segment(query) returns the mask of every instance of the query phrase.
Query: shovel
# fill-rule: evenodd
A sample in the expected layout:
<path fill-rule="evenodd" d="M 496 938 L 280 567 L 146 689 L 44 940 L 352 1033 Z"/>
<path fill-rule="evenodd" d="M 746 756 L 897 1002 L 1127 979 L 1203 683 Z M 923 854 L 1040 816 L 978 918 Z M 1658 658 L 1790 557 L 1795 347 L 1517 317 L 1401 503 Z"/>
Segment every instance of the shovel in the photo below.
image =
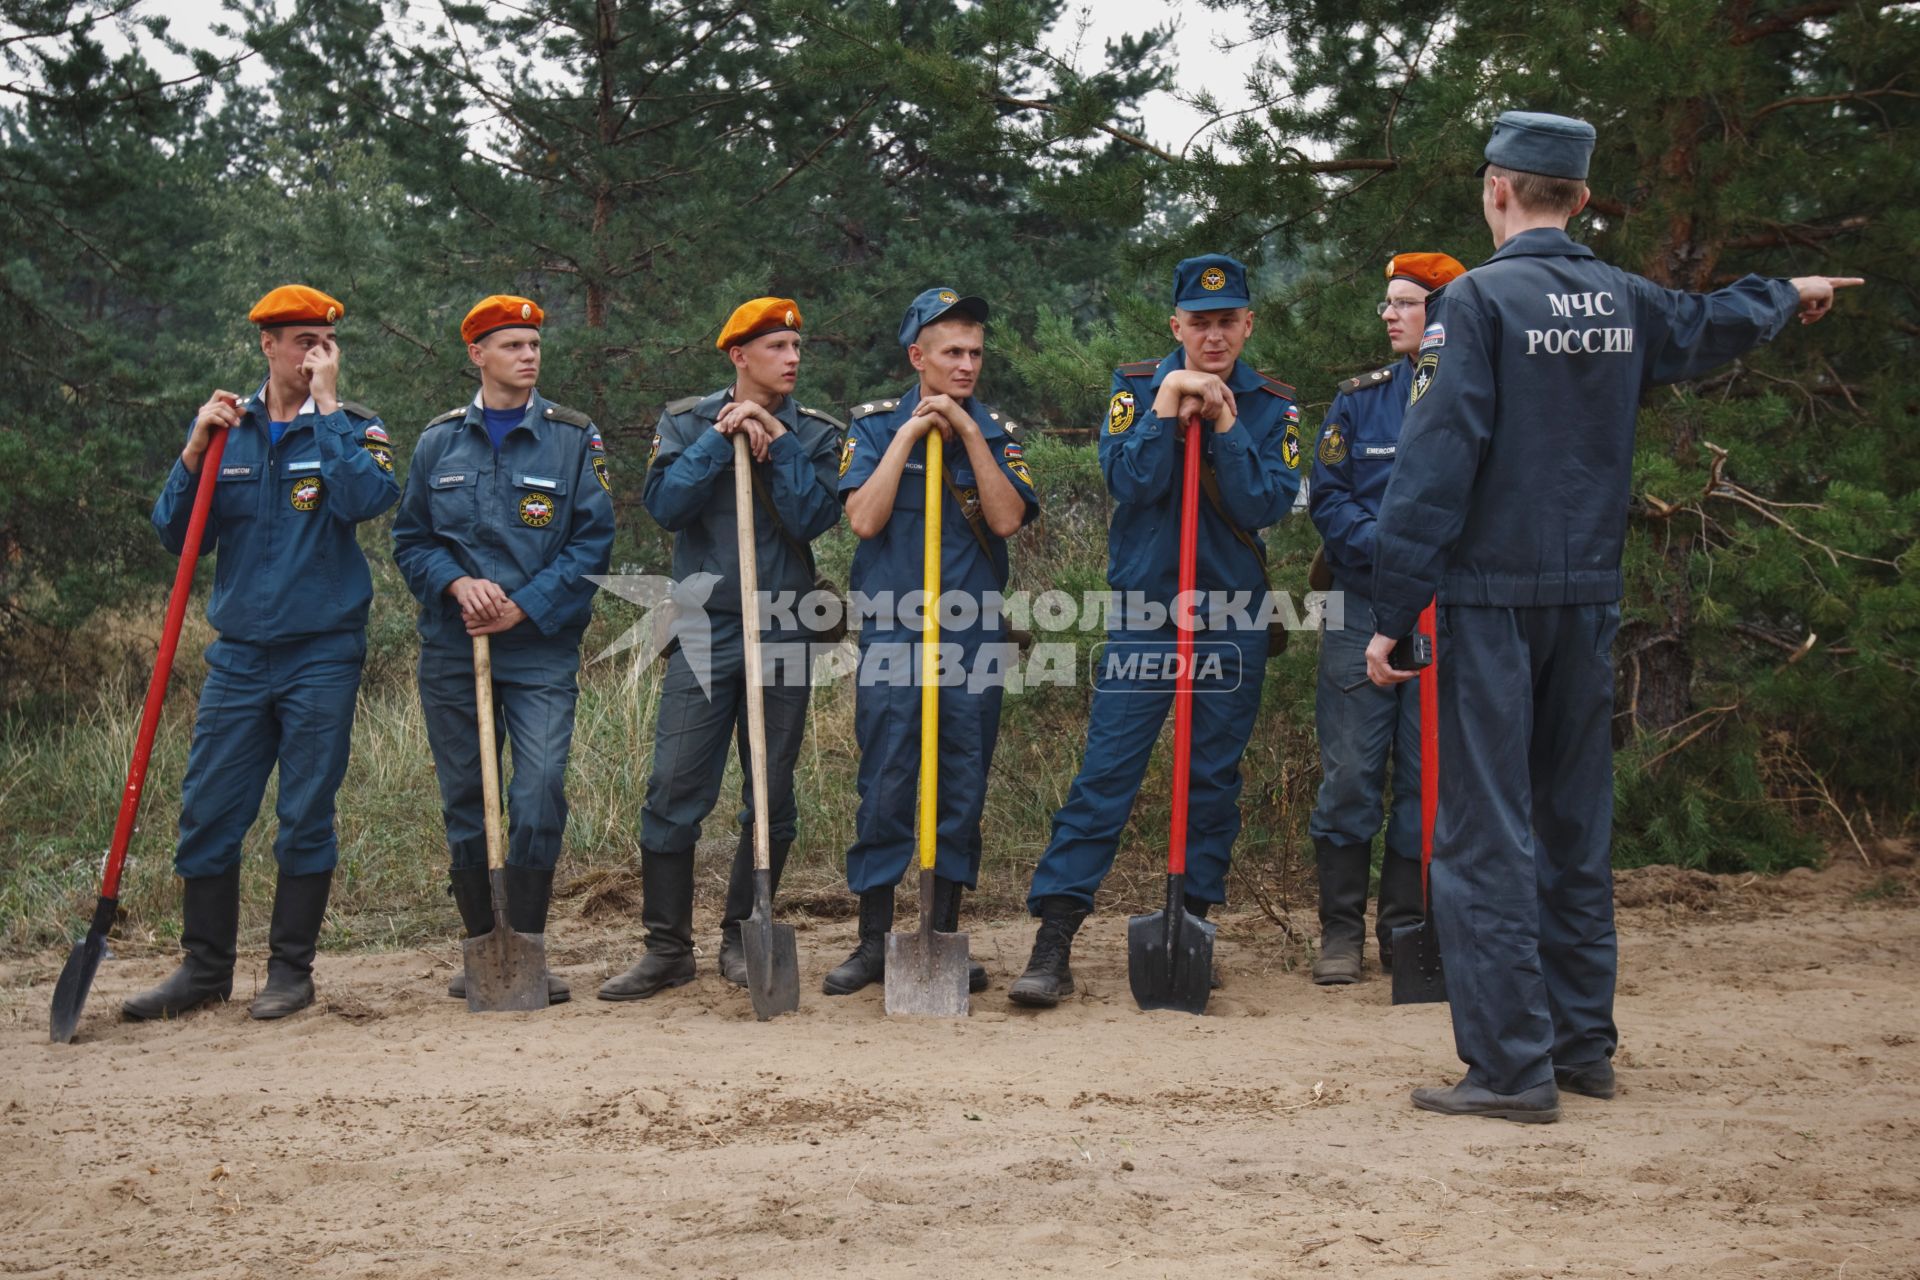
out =
<path fill-rule="evenodd" d="M 886 938 L 884 1008 L 888 1015 L 965 1017 L 969 1010 L 969 939 L 965 933 L 936 933 L 932 918 L 938 818 L 939 642 L 938 603 L 941 579 L 941 526 L 944 466 L 942 433 L 937 426 L 925 435 L 924 570 L 925 619 L 922 636 L 918 851 L 920 924 L 914 932 L 889 932 Z"/>
<path fill-rule="evenodd" d="M 163 706 L 228 433 L 223 429 L 213 432 L 203 460 L 158 649 L 102 879 L 99 899 L 85 938 L 74 946 L 55 986 L 50 1009 L 50 1038 L 52 1043 L 70 1043 L 74 1035 L 96 972 L 106 953 L 107 936 L 116 916 L 118 887 L 137 814 L 158 721 Z"/>
<path fill-rule="evenodd" d="M 1447 995 L 1438 936 L 1433 923 L 1429 882 L 1438 800 L 1438 650 L 1435 605 L 1430 603 L 1420 616 L 1418 630 L 1428 638 L 1431 660 L 1419 675 L 1421 729 L 1422 882 L 1423 918 L 1419 924 L 1397 927 L 1393 932 L 1392 1004 L 1446 1003 Z"/>
<path fill-rule="evenodd" d="M 506 834 L 502 822 L 489 636 L 472 637 L 486 845 L 494 928 L 462 942 L 469 1012 L 541 1010 L 549 1005 L 544 935 L 513 932 L 508 922 L 505 883 Z"/>
<path fill-rule="evenodd" d="M 757 573 L 757 545 L 754 528 L 751 461 L 745 434 L 733 434 L 737 542 L 739 549 L 742 620 L 746 677 L 750 768 L 754 802 L 754 905 L 740 929 L 747 969 L 748 987 L 757 1020 L 765 1021 L 798 1009 L 799 985 L 795 931 L 791 925 L 776 923 L 772 920 L 770 852 L 765 716 Z"/>
<path fill-rule="evenodd" d="M 1160 912 L 1130 917 L 1128 927 L 1129 978 L 1133 996 L 1141 1010 L 1174 1009 L 1198 1015 L 1205 1012 L 1210 992 L 1216 926 L 1187 912 L 1184 893 L 1191 759 L 1194 635 L 1176 619 L 1176 679 L 1172 809 L 1166 906 Z M 1196 415 L 1186 423 L 1179 551 L 1179 598 L 1191 600 L 1196 589 L 1197 531 L 1202 427 Z"/>

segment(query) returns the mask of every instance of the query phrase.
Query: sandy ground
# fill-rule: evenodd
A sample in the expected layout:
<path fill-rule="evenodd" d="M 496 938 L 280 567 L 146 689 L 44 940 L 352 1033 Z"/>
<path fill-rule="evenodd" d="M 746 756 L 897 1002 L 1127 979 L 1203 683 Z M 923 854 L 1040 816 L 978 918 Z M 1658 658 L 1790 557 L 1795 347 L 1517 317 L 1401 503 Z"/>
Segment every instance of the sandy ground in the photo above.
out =
<path fill-rule="evenodd" d="M 117 1023 L 115 1003 L 168 968 L 156 955 L 107 962 L 75 1045 L 47 1045 L 44 1015 L 59 956 L 0 965 L 0 1275 L 17 1276 L 399 1277 L 684 1275 L 1225 1276 L 1920 1276 L 1920 898 L 1913 875 L 1839 865 L 1774 884 L 1651 872 L 1623 881 L 1622 1094 L 1610 1104 L 1569 1097 L 1556 1127 L 1437 1117 L 1410 1110 L 1406 1090 L 1456 1073 L 1444 1006 L 1392 1007 L 1380 976 L 1348 989 L 1314 989 L 1264 916 L 1230 915 L 1223 931 L 1226 986 L 1205 1018 L 1137 1012 L 1126 991 L 1123 920 L 1096 917 L 1077 952 L 1083 997 L 1045 1016 L 1010 1009 L 1003 992 L 1031 936 L 1017 919 L 973 928 L 996 981 L 965 1022 L 887 1021 L 877 991 L 833 1001 L 813 993 L 852 939 L 849 922 L 802 922 L 803 1010 L 767 1025 L 710 968 L 694 985 L 637 1006 L 594 1001 L 593 984 L 625 963 L 634 930 L 555 927 L 563 968 L 582 998 L 542 1014 L 473 1016 L 438 994 L 458 951 L 322 957 L 320 1005 L 281 1025 L 250 1024 L 239 1001 L 162 1026 Z"/>

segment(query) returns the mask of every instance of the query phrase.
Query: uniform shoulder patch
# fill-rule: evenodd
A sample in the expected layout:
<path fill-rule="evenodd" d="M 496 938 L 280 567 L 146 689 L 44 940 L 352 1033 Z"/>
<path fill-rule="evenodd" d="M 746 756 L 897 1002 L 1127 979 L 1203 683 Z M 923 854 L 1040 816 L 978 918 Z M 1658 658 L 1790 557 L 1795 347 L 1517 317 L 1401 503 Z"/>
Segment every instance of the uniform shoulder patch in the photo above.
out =
<path fill-rule="evenodd" d="M 340 407 L 351 415 L 367 420 L 377 419 L 379 416 L 374 410 L 360 403 L 348 400 L 340 400 Z"/>
<path fill-rule="evenodd" d="M 549 405 L 544 415 L 551 420 L 562 422 L 583 429 L 589 429 L 592 425 L 591 417 L 581 412 L 561 405 Z"/>
<path fill-rule="evenodd" d="M 888 399 L 867 402 L 854 406 L 849 417 L 854 420 L 893 410 L 898 404 L 898 399 Z"/>
<path fill-rule="evenodd" d="M 1133 377 L 1150 376 L 1157 371 L 1160 361 L 1156 360 L 1145 360 L 1126 363 L 1117 367 L 1116 372 L 1125 377 Z"/>
<path fill-rule="evenodd" d="M 701 402 L 705 397 L 700 395 L 692 395 L 675 400 L 667 404 L 664 408 L 664 412 L 669 415 L 679 415 L 689 411 Z"/>
<path fill-rule="evenodd" d="M 1262 390 L 1281 398 L 1292 400 L 1296 398 L 1295 388 L 1262 372 L 1258 374 L 1262 380 Z"/>
<path fill-rule="evenodd" d="M 1384 383 L 1391 379 L 1395 366 L 1391 365 L 1349 378 L 1339 383 L 1337 389 L 1339 393 L 1347 394 Z"/>
<path fill-rule="evenodd" d="M 827 423 L 844 435 L 846 424 L 833 416 L 821 410 L 802 405 L 796 407 L 799 413 Z"/>
<path fill-rule="evenodd" d="M 467 409 L 463 407 L 447 411 L 432 419 L 426 426 L 431 427 L 447 422 L 465 417 Z"/>

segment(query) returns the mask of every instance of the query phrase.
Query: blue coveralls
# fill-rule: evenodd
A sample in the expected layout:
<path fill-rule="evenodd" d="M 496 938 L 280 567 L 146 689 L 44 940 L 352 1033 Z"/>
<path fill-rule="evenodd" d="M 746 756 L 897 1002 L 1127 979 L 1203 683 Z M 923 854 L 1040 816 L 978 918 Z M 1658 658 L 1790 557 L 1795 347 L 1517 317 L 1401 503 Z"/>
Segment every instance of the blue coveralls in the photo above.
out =
<path fill-rule="evenodd" d="M 1459 1054 L 1471 1083 L 1507 1095 L 1549 1083 L 1554 1065 L 1577 1068 L 1611 1057 L 1618 1041 L 1612 1012 L 1617 960 L 1611 877 L 1613 641 L 1617 631 L 1636 414 L 1640 397 L 1650 386 L 1698 376 L 1776 335 L 1797 310 L 1797 293 L 1787 281 L 1750 276 L 1707 296 L 1672 291 L 1606 264 L 1556 228 L 1516 234 L 1485 263 L 1431 296 L 1396 468 L 1377 522 L 1374 597 L 1378 631 L 1396 638 L 1412 632 L 1419 610 L 1439 590 L 1440 801 L 1430 885 Z"/>
<path fill-rule="evenodd" d="M 1386 838 L 1386 853 L 1418 861 L 1421 856 L 1419 702 L 1417 681 L 1383 689 L 1366 680 L 1365 649 L 1373 633 L 1372 586 L 1376 517 L 1394 465 L 1413 369 L 1412 359 L 1399 359 L 1391 366 L 1344 382 L 1325 416 L 1312 470 L 1308 512 L 1320 533 L 1335 589 L 1344 595 L 1344 628 L 1322 630 L 1316 697 L 1316 725 L 1323 775 L 1308 833 L 1317 845 L 1367 848 L 1380 828 L 1389 756 L 1393 764 L 1393 800 Z"/>
<path fill-rule="evenodd" d="M 856 893 L 897 884 L 915 859 L 920 740 L 919 632 L 904 597 L 924 590 L 925 441 L 917 443 L 903 471 L 892 516 L 877 536 L 861 541 L 853 560 L 850 583 L 860 627 L 855 709 L 859 759 L 856 838 L 847 855 L 849 888 Z M 943 664 L 943 673 L 965 671 L 963 683 L 944 683 L 940 693 L 936 875 L 974 888 L 982 852 L 980 827 L 1004 689 L 1004 672 L 1018 659 L 997 604 L 1010 576 L 1006 543 L 982 523 L 986 551 L 965 516 L 979 505 L 974 475 L 966 450 L 956 440 L 943 448 L 953 488 L 942 487 L 942 599 L 966 597 L 978 610 L 973 626 L 941 628 L 942 650 L 958 656 L 958 667 Z M 857 406 L 841 461 L 840 498 L 865 484 L 899 427 L 911 418 L 921 398 L 917 384 L 901 398 Z M 1025 501 L 1027 522 L 1039 512 L 1039 500 L 1011 422 L 971 397 L 965 403 L 1004 473 Z M 892 607 L 864 609 L 863 599 Z"/>
<path fill-rule="evenodd" d="M 528 616 L 519 625 L 490 637 L 497 739 L 511 742 L 508 863 L 531 870 L 552 871 L 557 864 L 567 817 L 564 778 L 573 729 L 581 637 L 589 620 L 594 586 L 587 576 L 606 574 L 615 529 L 603 440 L 587 416 L 546 400 L 536 391 L 495 455 L 479 402 L 433 419 L 416 443 L 393 533 L 395 560 L 420 606 L 418 684 L 442 799 L 453 870 L 484 867 L 486 855 L 472 643 L 448 586 L 462 575 L 495 581 Z"/>
<path fill-rule="evenodd" d="M 282 875 L 301 876 L 331 871 L 338 861 L 333 806 L 348 760 L 373 583 L 354 526 L 385 511 L 397 497 L 386 433 L 375 413 L 350 401 L 322 416 L 310 398 L 276 444 L 272 443 L 263 386 L 228 433 L 202 543 L 203 554 L 219 547 L 208 617 L 219 636 L 205 651 L 209 674 L 201 692 L 183 791 L 175 866 L 183 878 L 218 877 L 234 868 L 276 762 L 280 769 L 275 856 Z M 176 554 L 182 549 L 199 477 L 177 459 L 151 514 L 163 545 Z"/>
<path fill-rule="evenodd" d="M 669 649 L 656 722 L 653 765 L 642 815 L 641 840 L 646 850 L 677 854 L 693 850 L 721 788 L 729 742 L 736 739 L 743 771 L 740 827 L 750 830 L 754 816 L 748 735 L 732 440 L 711 428 L 731 399 L 730 389 L 669 404 L 656 430 L 655 451 L 647 473 L 642 502 L 658 523 L 673 534 L 673 577 L 678 584 L 706 574 L 715 580 L 703 603 L 709 626 L 706 643 L 684 636 Z M 814 589 L 814 572 L 755 498 L 756 563 L 761 605 L 770 841 L 777 845 L 793 841 L 798 826 L 793 774 L 805 730 L 810 664 L 803 614 L 780 597 L 798 599 Z M 763 491 L 791 538 L 805 544 L 832 528 L 841 518 L 835 483 L 843 430 L 838 421 L 788 396 L 775 414 L 788 430 L 772 442 L 767 463 L 755 463 Z"/>
<path fill-rule="evenodd" d="M 1165 376 L 1185 367 L 1183 350 L 1162 359 L 1117 368 L 1107 416 L 1096 430 L 1100 464 L 1115 503 L 1109 531 L 1109 582 L 1122 601 L 1096 665 L 1085 755 L 1029 888 L 1028 910 L 1039 916 L 1043 898 L 1066 895 L 1091 908 L 1095 891 L 1114 861 L 1120 837 L 1175 693 L 1172 676 L 1125 666 L 1129 653 L 1172 655 L 1177 629 L 1132 606 L 1143 601 L 1164 611 L 1178 594 L 1180 511 L 1184 457 L 1174 421 L 1154 415 L 1152 403 Z M 1261 558 L 1221 517 L 1201 491 L 1195 586 L 1210 599 L 1207 625 L 1197 633 L 1186 879 L 1187 896 L 1209 903 L 1223 903 L 1231 849 L 1240 829 L 1240 764 L 1259 709 L 1267 656 L 1266 581 Z M 1203 455 L 1212 465 L 1226 512 L 1251 536 L 1284 518 L 1297 498 L 1301 465 L 1299 414 L 1291 389 L 1238 360 L 1226 381 L 1236 395 L 1239 418 L 1224 435 L 1205 424 Z M 1221 660 L 1211 673 L 1205 663 L 1209 653 Z"/>

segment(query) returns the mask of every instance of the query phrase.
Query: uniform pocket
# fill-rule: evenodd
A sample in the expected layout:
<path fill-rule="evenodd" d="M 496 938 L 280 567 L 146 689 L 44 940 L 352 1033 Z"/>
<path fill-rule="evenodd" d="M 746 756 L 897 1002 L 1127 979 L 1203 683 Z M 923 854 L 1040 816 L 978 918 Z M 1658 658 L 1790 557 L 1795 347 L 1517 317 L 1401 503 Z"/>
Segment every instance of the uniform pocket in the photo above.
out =
<path fill-rule="evenodd" d="M 239 462 L 223 462 L 217 479 L 214 506 L 217 517 L 223 523 L 254 518 L 258 509 L 260 486 L 264 467 L 261 463 Z"/>
<path fill-rule="evenodd" d="M 470 530 L 474 522 L 478 475 L 476 470 L 444 467 L 428 475 L 429 508 L 434 528 L 439 531 L 454 532 Z"/>
<path fill-rule="evenodd" d="M 513 475 L 514 524 L 523 529 L 538 530 L 550 527 L 563 509 L 568 487 L 565 481 L 556 475 L 534 472 L 524 472 Z"/>

